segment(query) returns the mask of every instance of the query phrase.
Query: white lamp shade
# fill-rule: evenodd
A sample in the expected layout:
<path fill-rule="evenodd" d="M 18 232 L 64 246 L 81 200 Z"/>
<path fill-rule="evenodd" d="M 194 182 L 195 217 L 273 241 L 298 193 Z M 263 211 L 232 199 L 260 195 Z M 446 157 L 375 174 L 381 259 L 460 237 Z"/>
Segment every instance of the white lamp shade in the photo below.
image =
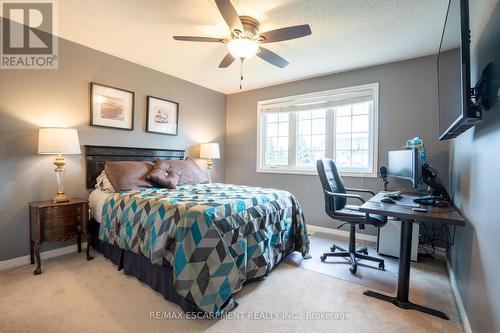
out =
<path fill-rule="evenodd" d="M 38 147 L 38 154 L 79 154 L 81 153 L 77 130 L 72 128 L 39 128 Z"/>
<path fill-rule="evenodd" d="M 212 159 L 216 159 L 220 158 L 219 145 L 218 143 L 206 143 L 200 145 L 200 158 Z"/>

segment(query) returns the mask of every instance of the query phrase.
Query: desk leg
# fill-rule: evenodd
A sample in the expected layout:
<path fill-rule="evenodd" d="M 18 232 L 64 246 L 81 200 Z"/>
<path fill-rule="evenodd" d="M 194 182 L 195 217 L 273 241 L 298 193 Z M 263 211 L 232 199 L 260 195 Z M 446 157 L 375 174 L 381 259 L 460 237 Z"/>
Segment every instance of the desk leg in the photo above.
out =
<path fill-rule="evenodd" d="M 400 255 L 398 273 L 397 298 L 399 302 L 408 303 L 409 301 L 409 290 L 410 272 L 411 256 L 412 234 L 412 228 L 413 226 L 411 221 L 401 221 L 400 249 Z"/>
<path fill-rule="evenodd" d="M 401 233 L 400 254 L 398 274 L 398 280 L 397 293 L 396 297 L 393 297 L 368 290 L 364 292 L 364 295 L 372 297 L 389 302 L 403 309 L 411 309 L 422 312 L 448 320 L 450 319 L 446 314 L 440 311 L 412 303 L 409 300 L 410 265 L 411 261 L 411 253 L 412 231 L 413 226 L 411 220 L 401 221 Z"/>

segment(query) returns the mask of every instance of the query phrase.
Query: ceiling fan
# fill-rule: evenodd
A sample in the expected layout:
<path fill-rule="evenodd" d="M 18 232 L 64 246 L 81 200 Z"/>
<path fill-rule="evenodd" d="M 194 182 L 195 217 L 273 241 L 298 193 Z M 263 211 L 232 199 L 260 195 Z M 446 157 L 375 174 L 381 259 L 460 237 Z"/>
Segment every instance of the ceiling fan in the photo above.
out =
<path fill-rule="evenodd" d="M 240 59 L 242 67 L 243 61 L 251 58 L 256 55 L 262 59 L 280 68 L 286 67 L 289 63 L 284 59 L 275 53 L 261 46 L 261 44 L 279 42 L 307 36 L 311 34 L 311 29 L 308 24 L 292 26 L 260 33 L 259 28 L 260 22 L 251 16 L 239 16 L 235 9 L 229 0 L 214 0 L 220 12 L 231 31 L 231 36 L 227 38 L 204 37 L 188 36 L 173 36 L 174 40 L 196 42 L 208 42 L 223 43 L 227 45 L 228 52 L 219 65 L 219 68 L 227 68 L 233 63 L 235 59 Z M 244 77 L 240 74 L 240 89 L 242 88 L 241 83 Z"/>

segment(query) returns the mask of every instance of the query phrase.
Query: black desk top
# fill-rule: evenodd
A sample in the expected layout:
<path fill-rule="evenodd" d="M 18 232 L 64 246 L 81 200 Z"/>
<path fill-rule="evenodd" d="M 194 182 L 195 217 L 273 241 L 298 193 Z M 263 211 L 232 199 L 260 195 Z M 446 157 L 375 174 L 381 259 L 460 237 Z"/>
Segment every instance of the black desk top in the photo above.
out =
<path fill-rule="evenodd" d="M 389 203 L 383 203 L 381 200 L 386 192 L 379 192 L 379 193 L 360 206 L 359 211 L 367 213 L 378 214 L 384 216 L 390 216 L 406 220 L 413 220 L 434 223 L 445 223 L 453 225 L 463 226 L 465 225 L 465 221 L 455 207 L 437 207 L 422 205 L 422 208 L 428 209 L 428 212 L 416 212 L 412 210 L 412 207 Z M 403 196 L 409 199 L 415 198 L 418 196 L 407 194 L 403 194 Z"/>

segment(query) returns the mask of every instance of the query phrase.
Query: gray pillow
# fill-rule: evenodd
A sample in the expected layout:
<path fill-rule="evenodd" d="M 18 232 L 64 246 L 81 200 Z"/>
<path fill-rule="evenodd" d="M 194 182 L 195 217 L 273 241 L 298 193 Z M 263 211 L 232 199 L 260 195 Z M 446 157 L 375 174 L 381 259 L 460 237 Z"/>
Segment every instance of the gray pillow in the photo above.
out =
<path fill-rule="evenodd" d="M 178 185 L 208 183 L 209 181 L 208 177 L 204 171 L 191 159 L 187 158 L 189 159 L 183 160 L 158 160 L 155 162 L 155 166 L 158 166 L 163 163 L 167 164 L 177 172 L 179 173 Z"/>
<path fill-rule="evenodd" d="M 171 189 L 175 189 L 178 183 L 181 172 L 177 170 L 170 166 L 168 160 L 157 160 L 154 165 L 152 170 L 147 174 L 147 179 L 165 188 Z"/>
<path fill-rule="evenodd" d="M 153 186 L 146 178 L 147 174 L 152 170 L 153 163 L 146 161 L 115 161 L 111 162 L 107 161 L 105 165 L 105 172 L 111 184 L 116 191 L 124 191 L 137 189 L 143 187 L 149 188 Z"/>

